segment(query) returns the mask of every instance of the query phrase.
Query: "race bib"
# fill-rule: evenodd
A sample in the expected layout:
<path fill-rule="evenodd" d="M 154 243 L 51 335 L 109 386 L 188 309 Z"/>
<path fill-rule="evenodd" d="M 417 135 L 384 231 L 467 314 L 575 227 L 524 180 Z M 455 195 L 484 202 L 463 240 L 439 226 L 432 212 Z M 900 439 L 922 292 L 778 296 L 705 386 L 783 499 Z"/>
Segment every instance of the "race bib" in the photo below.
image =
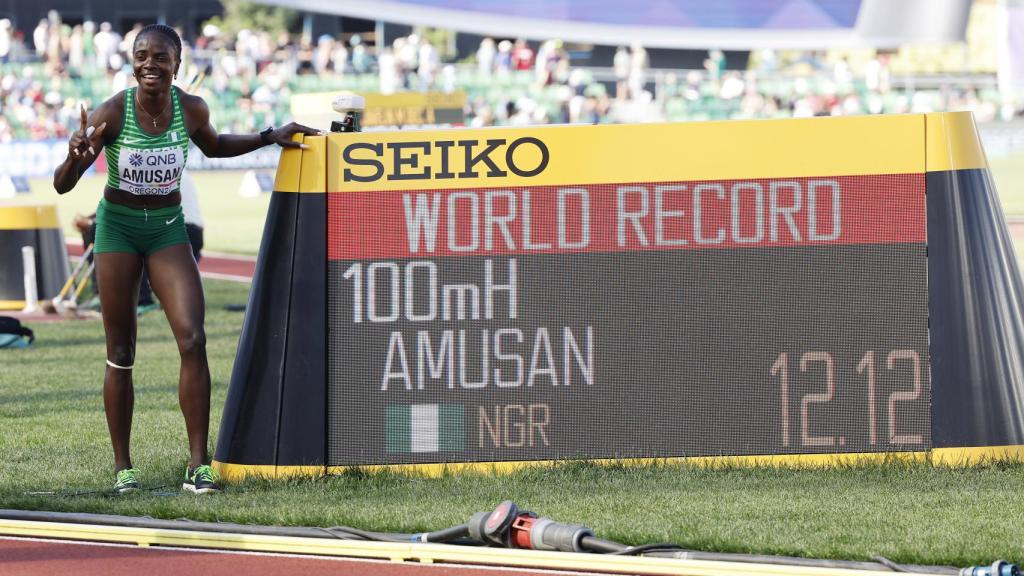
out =
<path fill-rule="evenodd" d="M 178 190 L 180 177 L 185 165 L 185 156 L 181 147 L 171 147 L 149 150 L 132 149 L 126 146 L 120 149 L 118 165 L 121 189 L 136 195 L 166 195 Z"/>

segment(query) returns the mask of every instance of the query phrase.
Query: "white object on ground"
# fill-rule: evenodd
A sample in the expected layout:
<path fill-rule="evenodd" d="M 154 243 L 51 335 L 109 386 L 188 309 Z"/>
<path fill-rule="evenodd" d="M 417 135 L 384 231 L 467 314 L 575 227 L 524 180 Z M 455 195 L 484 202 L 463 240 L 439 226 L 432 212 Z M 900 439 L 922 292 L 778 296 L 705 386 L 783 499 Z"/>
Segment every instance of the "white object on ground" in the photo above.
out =
<path fill-rule="evenodd" d="M 28 313 L 39 311 L 38 300 L 38 290 L 36 272 L 34 247 L 30 246 L 23 246 L 22 249 L 24 276 L 25 306 L 22 311 Z"/>

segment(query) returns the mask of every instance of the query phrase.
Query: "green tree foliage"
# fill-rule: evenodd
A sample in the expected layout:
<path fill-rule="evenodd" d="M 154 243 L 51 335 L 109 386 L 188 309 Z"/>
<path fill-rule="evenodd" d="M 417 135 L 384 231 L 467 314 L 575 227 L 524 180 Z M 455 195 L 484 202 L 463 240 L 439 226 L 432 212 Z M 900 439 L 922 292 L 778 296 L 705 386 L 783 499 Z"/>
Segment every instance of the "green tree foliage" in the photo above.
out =
<path fill-rule="evenodd" d="M 245 0 L 221 0 L 224 10 L 223 15 L 215 16 L 205 23 L 212 24 L 218 27 L 223 36 L 235 36 L 239 31 L 244 29 L 265 31 L 275 36 L 283 32 L 291 32 L 295 30 L 299 22 L 299 12 L 295 10 L 252 2 Z"/>

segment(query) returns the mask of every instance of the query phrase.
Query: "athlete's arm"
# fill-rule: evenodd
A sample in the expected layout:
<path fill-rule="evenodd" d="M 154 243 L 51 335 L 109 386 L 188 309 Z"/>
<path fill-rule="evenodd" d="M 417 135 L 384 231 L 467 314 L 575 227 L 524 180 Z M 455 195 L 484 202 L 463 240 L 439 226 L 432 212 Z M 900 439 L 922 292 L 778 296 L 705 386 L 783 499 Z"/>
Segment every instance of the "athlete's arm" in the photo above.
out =
<path fill-rule="evenodd" d="M 320 135 L 321 131 L 294 123 L 274 129 L 265 143 L 259 134 L 218 134 L 209 119 L 209 109 L 205 101 L 198 97 L 182 94 L 182 100 L 185 111 L 185 120 L 187 128 L 190 132 L 190 138 L 207 157 L 234 157 L 256 150 L 268 144 L 277 144 L 283 147 L 298 148 L 304 146 L 291 139 L 293 134 Z"/>
<path fill-rule="evenodd" d="M 108 119 L 112 117 L 111 111 L 114 107 L 114 98 L 108 100 L 89 115 L 83 103 L 80 110 L 81 114 L 80 129 L 74 132 L 69 141 L 69 150 L 67 158 L 55 169 L 53 185 L 58 194 L 63 194 L 74 188 L 81 176 L 92 164 L 102 149 L 105 142 L 104 135 L 108 125 Z"/>

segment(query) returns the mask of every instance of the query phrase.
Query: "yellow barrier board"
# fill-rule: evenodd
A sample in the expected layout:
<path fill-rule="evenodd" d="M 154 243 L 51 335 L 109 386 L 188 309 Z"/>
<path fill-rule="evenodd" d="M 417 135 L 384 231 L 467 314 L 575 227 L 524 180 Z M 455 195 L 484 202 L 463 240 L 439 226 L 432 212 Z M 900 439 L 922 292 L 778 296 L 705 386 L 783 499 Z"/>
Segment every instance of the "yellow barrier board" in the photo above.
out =
<path fill-rule="evenodd" d="M 59 228 L 56 205 L 0 205 L 0 230 L 29 230 Z"/>
<path fill-rule="evenodd" d="M 866 175 L 923 173 L 925 169 L 924 115 L 675 124 L 584 126 L 553 126 L 503 129 L 337 134 L 329 135 L 327 191 L 380 191 L 575 185 L 606 183 L 757 179 L 761 178 Z"/>

